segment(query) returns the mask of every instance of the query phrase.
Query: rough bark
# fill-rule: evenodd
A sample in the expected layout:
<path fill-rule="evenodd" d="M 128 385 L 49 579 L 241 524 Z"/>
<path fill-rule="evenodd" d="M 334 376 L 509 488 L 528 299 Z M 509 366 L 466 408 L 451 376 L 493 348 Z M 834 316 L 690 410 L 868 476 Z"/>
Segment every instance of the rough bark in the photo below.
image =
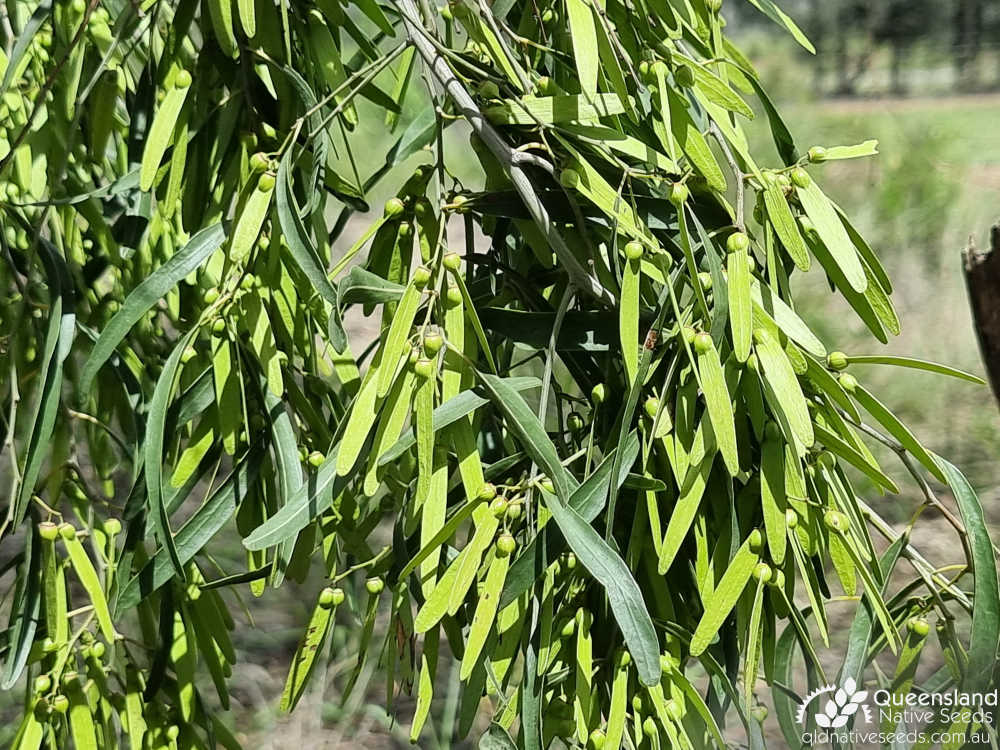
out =
<path fill-rule="evenodd" d="M 964 272 L 973 315 L 974 324 L 982 356 L 994 395 L 1000 402 L 1000 223 L 991 228 L 989 251 L 981 254 L 971 241 L 964 253 Z"/>

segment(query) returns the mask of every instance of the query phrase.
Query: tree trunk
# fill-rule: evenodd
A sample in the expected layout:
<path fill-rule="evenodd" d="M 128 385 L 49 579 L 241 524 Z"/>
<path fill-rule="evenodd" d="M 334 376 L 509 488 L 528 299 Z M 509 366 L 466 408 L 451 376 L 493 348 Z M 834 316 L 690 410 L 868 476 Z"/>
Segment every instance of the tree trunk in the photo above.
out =
<path fill-rule="evenodd" d="M 973 320 L 983 359 L 994 395 L 1000 402 L 1000 223 L 991 228 L 990 249 L 985 253 L 979 253 L 971 241 L 964 253 L 964 272 L 973 316 Z"/>

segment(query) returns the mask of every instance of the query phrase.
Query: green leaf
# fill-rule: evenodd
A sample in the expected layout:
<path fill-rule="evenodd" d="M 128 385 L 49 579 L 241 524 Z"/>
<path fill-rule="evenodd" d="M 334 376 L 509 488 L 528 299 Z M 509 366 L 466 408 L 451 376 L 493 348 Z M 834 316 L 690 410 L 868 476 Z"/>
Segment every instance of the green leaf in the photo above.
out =
<path fill-rule="evenodd" d="M 767 185 L 763 193 L 764 202 L 767 213 L 775 232 L 789 256 L 802 271 L 808 271 L 811 264 L 806 245 L 800 233 L 796 222 L 780 185 L 772 183 Z"/>
<path fill-rule="evenodd" d="M 772 396 L 775 402 L 774 406 L 782 413 L 793 433 L 805 447 L 811 446 L 814 439 L 811 420 L 805 398 L 791 365 L 780 344 L 765 329 L 758 329 L 754 332 L 755 348 L 762 369 L 767 395 Z"/>
<path fill-rule="evenodd" d="M 167 149 L 172 143 L 174 130 L 180 113 L 188 94 L 190 86 L 172 87 L 167 92 L 155 115 L 145 142 L 141 163 L 139 185 L 141 190 L 149 191 L 153 186 L 157 172 Z M 221 0 L 210 0 L 210 2 L 218 2 Z"/>
<path fill-rule="evenodd" d="M 796 192 L 804 210 L 812 222 L 819 237 L 851 287 L 858 292 L 864 292 L 869 284 L 856 248 L 848 234 L 833 205 L 815 182 L 811 182 L 805 187 L 797 187 Z"/>
<path fill-rule="evenodd" d="M 983 508 L 976 494 L 964 476 L 954 465 L 942 458 L 936 456 L 936 461 L 952 490 L 961 515 L 972 554 L 973 588 L 973 608 L 967 671 L 961 689 L 970 693 L 976 693 L 986 689 L 991 682 L 1000 642 L 1000 585 L 998 581 L 996 557 Z"/>
<path fill-rule="evenodd" d="M 811 53 L 815 54 L 816 50 L 810 41 L 792 19 L 771 0 L 747 0 L 773 21 L 787 30 L 799 44 Z"/>
<path fill-rule="evenodd" d="M 760 558 L 758 554 L 751 549 L 751 542 L 755 536 L 759 537 L 760 533 L 755 531 L 741 546 L 730 562 L 725 572 L 712 593 L 704 603 L 704 613 L 691 639 L 690 648 L 691 655 L 697 657 L 707 649 L 742 594 Z"/>
<path fill-rule="evenodd" d="M 906 357 L 886 355 L 853 355 L 846 358 L 850 364 L 880 364 L 922 370 L 953 377 L 980 385 L 987 384 L 983 379 L 973 374 L 945 365 L 925 360 Z"/>
<path fill-rule="evenodd" d="M 878 154 L 878 140 L 868 140 L 863 143 L 851 146 L 844 146 L 826 147 L 822 161 L 849 159 L 863 157 L 874 156 Z"/>
<path fill-rule="evenodd" d="M 326 605 L 317 600 L 301 641 L 293 657 L 279 705 L 280 710 L 290 712 L 294 709 L 303 694 L 327 635 L 331 619 L 335 611 L 335 607 Z"/>
<path fill-rule="evenodd" d="M 492 723 L 480 738 L 478 745 L 479 750 L 516 750 L 516 745 L 506 730 L 498 724 Z"/>
<path fill-rule="evenodd" d="M 85 395 L 90 392 L 93 380 L 100 368 L 112 355 L 115 349 L 135 324 L 165 295 L 182 279 L 196 269 L 216 250 L 221 246 L 226 236 L 221 224 L 215 224 L 194 234 L 187 244 L 134 289 L 119 310 L 103 329 L 81 371 L 78 392 Z"/>
<path fill-rule="evenodd" d="M 621 102 L 616 94 L 598 94 L 591 99 L 583 95 L 562 95 L 506 100 L 501 104 L 488 107 L 483 112 L 487 119 L 498 125 L 521 125 L 554 124 L 567 122 L 586 121 L 623 113 L 624 109 Z"/>
<path fill-rule="evenodd" d="M 584 0 L 566 0 L 566 9 L 570 30 L 578 78 L 582 93 L 589 101 L 597 95 L 597 88 L 599 67 L 599 55 L 595 21 L 588 2 Z"/>
<path fill-rule="evenodd" d="M 731 476 L 736 476 L 740 471 L 733 407 L 733 398 L 730 394 L 726 384 L 725 374 L 718 353 L 713 344 L 707 351 L 698 353 L 697 357 L 698 367 L 702 389 L 717 445 L 723 457 L 727 469 Z"/>

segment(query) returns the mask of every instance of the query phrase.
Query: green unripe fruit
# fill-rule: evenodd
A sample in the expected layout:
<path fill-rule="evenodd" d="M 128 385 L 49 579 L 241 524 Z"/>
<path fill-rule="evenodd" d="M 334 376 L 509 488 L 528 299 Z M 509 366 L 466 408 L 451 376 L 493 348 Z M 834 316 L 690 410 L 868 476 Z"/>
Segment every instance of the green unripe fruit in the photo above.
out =
<path fill-rule="evenodd" d="M 630 241 L 625 245 L 624 250 L 626 257 L 630 260 L 638 260 L 643 256 L 644 250 L 643 246 L 638 241 Z"/>
<path fill-rule="evenodd" d="M 258 280 L 256 276 L 252 274 L 247 274 L 240 280 L 240 288 L 245 291 L 249 291 L 255 287 L 258 283 Z M 262 240 L 267 238 L 261 237 Z"/>
<path fill-rule="evenodd" d="M 717 14 L 720 12 L 723 4 L 723 0 L 706 0 L 705 4 L 707 9 L 710 13 Z"/>
<path fill-rule="evenodd" d="M 599 729 L 595 729 L 590 733 L 587 746 L 589 750 L 603 750 L 606 743 L 606 736 L 605 732 Z"/>
<path fill-rule="evenodd" d="M 492 81 L 484 81 L 479 87 L 478 94 L 485 99 L 496 99 L 500 97 L 500 91 L 498 85 Z"/>
<path fill-rule="evenodd" d="M 192 82 L 192 78 L 191 73 L 185 70 L 181 70 L 176 76 L 174 80 L 175 87 L 181 89 L 189 87 Z"/>
<path fill-rule="evenodd" d="M 661 673 L 665 675 L 671 673 L 678 665 L 677 659 L 671 653 L 662 653 L 659 658 Z"/>
<path fill-rule="evenodd" d="M 740 231 L 730 234 L 726 241 L 726 248 L 728 253 L 734 253 L 748 250 L 750 244 L 748 235 Z"/>
<path fill-rule="evenodd" d="M 47 521 L 39 523 L 37 527 L 39 535 L 44 541 L 53 541 L 60 535 L 59 527 L 55 524 Z"/>
<path fill-rule="evenodd" d="M 825 161 L 827 156 L 827 152 L 825 148 L 820 146 L 814 146 L 809 149 L 808 156 L 809 161 L 815 163 Z"/>
<path fill-rule="evenodd" d="M 773 420 L 769 420 L 765 426 L 764 432 L 765 440 L 770 441 L 781 439 L 781 431 L 779 425 Z"/>
<path fill-rule="evenodd" d="M 658 729 L 655 720 L 651 717 L 647 717 L 643 722 L 642 726 L 644 734 L 651 739 L 659 735 Z"/>
<path fill-rule="evenodd" d="M 546 95 L 555 93 L 556 88 L 550 77 L 546 76 L 540 76 L 534 85 L 538 93 Z"/>
<path fill-rule="evenodd" d="M 781 569 L 774 569 L 774 576 L 767 584 L 778 589 L 784 589 L 785 583 L 785 575 Z"/>
<path fill-rule="evenodd" d="M 828 470 L 832 470 L 836 464 L 836 457 L 829 450 L 822 450 L 819 454 L 817 459 L 818 463 Z"/>
<path fill-rule="evenodd" d="M 858 385 L 856 378 L 852 375 L 848 373 L 843 373 L 839 376 L 838 381 L 842 388 L 849 393 L 853 393 L 856 389 Z"/>
<path fill-rule="evenodd" d="M 425 380 L 431 377 L 434 372 L 434 364 L 430 359 L 420 358 L 414 365 L 414 371 L 418 378 Z"/>
<path fill-rule="evenodd" d="M 755 552 L 759 551 L 763 545 L 763 537 L 759 529 L 754 529 L 750 534 L 748 538 L 749 542 L 749 548 Z"/>
<path fill-rule="evenodd" d="M 226 327 L 225 320 L 218 318 L 213 321 L 211 328 L 213 333 L 220 334 L 225 331 Z"/>
<path fill-rule="evenodd" d="M 658 412 L 660 407 L 660 402 L 658 398 L 651 396 L 645 400 L 643 407 L 646 414 L 649 418 L 654 418 Z"/>
<path fill-rule="evenodd" d="M 328 609 L 334 607 L 335 595 L 334 589 L 330 587 L 325 587 L 320 593 L 318 600 L 318 603 L 321 608 Z"/>
<path fill-rule="evenodd" d="M 205 291 L 203 298 L 205 304 L 211 305 L 217 301 L 220 295 L 218 289 L 213 287 Z"/>
<path fill-rule="evenodd" d="M 543 13 L 542 18 L 542 22 L 547 25 L 552 24 L 558 22 L 559 18 L 559 13 L 551 9 L 548 9 Z"/>
<path fill-rule="evenodd" d="M 568 638 L 572 636 L 575 632 L 576 623 L 575 618 L 567 621 L 563 626 L 560 632 L 563 638 Z"/>
<path fill-rule="evenodd" d="M 118 535 L 122 529 L 122 525 L 119 519 L 113 518 L 109 518 L 104 521 L 103 528 L 104 531 L 107 535 L 112 537 Z"/>
<path fill-rule="evenodd" d="M 450 308 L 456 306 L 463 302 L 463 297 L 460 288 L 456 285 L 450 285 L 447 290 L 445 296 L 446 301 Z"/>
<path fill-rule="evenodd" d="M 507 499 L 501 496 L 493 499 L 490 503 L 490 510 L 493 516 L 498 519 L 502 519 L 506 514 L 509 507 L 509 503 Z"/>
<path fill-rule="evenodd" d="M 523 509 L 521 503 L 511 503 L 507 509 L 506 516 L 507 520 L 512 522 L 516 521 L 521 517 Z"/>
<path fill-rule="evenodd" d="M 571 570 L 575 569 L 578 561 L 574 553 L 570 552 L 564 556 L 563 564 L 567 570 Z"/>
<path fill-rule="evenodd" d="M 257 184 L 257 189 L 263 192 L 268 192 L 274 189 L 275 181 L 275 176 L 269 173 L 263 173 L 259 178 Z"/>
<path fill-rule="evenodd" d="M 578 413 L 574 412 L 567 417 L 567 425 L 571 432 L 575 433 L 581 431 L 585 425 L 583 418 Z"/>
<path fill-rule="evenodd" d="M 751 709 L 751 715 L 759 724 L 763 724 L 768 715 L 768 710 L 766 706 L 760 705 L 758 704 Z"/>
<path fill-rule="evenodd" d="M 698 272 L 698 279 L 699 283 L 704 291 L 709 291 L 712 289 L 713 285 L 711 274 L 707 272 Z"/>
<path fill-rule="evenodd" d="M 702 332 L 696 335 L 694 341 L 694 348 L 698 354 L 704 354 L 709 352 L 713 347 L 712 337 L 707 333 Z"/>
<path fill-rule="evenodd" d="M 340 587 L 336 587 L 332 589 L 332 597 L 331 601 L 333 606 L 338 606 L 344 602 L 346 598 L 345 592 Z"/>
<path fill-rule="evenodd" d="M 679 86 L 683 88 L 689 88 L 693 86 L 695 82 L 694 74 L 691 68 L 686 65 L 680 65 L 674 72 L 674 79 Z"/>
<path fill-rule="evenodd" d="M 830 530 L 840 534 L 846 533 L 849 527 L 849 519 L 843 512 L 831 509 L 824 514 L 824 524 Z"/>
<path fill-rule="evenodd" d="M 106 648 L 104 642 L 96 641 L 90 648 L 90 655 L 95 659 L 100 660 L 104 656 L 106 652 Z"/>
<path fill-rule="evenodd" d="M 516 541 L 512 535 L 508 533 L 504 533 L 497 539 L 496 543 L 497 553 L 502 557 L 506 557 L 512 554 L 516 548 Z"/>
<path fill-rule="evenodd" d="M 642 80 L 648 83 L 654 80 L 652 69 L 648 60 L 641 60 L 638 65 L 638 72 Z"/>
<path fill-rule="evenodd" d="M 791 171 L 790 176 L 791 182 L 796 186 L 800 188 L 807 188 L 811 183 L 811 177 L 806 170 L 800 167 L 796 167 Z"/>
<path fill-rule="evenodd" d="M 538 482 L 539 487 L 546 492 L 550 494 L 555 494 L 555 490 L 554 485 L 552 481 L 549 477 L 542 477 Z"/>
<path fill-rule="evenodd" d="M 828 354 L 827 360 L 827 364 L 830 369 L 837 371 L 841 371 L 847 368 L 849 363 L 847 357 L 843 352 L 835 351 Z"/>
<path fill-rule="evenodd" d="M 52 709 L 58 713 L 63 714 L 67 713 L 69 706 L 69 701 L 67 697 L 63 695 L 56 695 L 51 702 Z"/>
<path fill-rule="evenodd" d="M 253 173 L 261 173 L 267 170 L 269 164 L 269 160 L 263 152 L 256 152 L 249 158 L 249 167 Z"/>
<path fill-rule="evenodd" d="M 405 206 L 402 200 L 396 196 L 386 201 L 384 208 L 384 215 L 387 217 L 394 217 L 399 215 L 405 210 Z"/>
<path fill-rule="evenodd" d="M 477 499 L 483 501 L 491 501 L 497 494 L 495 486 L 491 483 L 487 482 L 482 487 L 477 495 Z"/>
<path fill-rule="evenodd" d="M 606 394 L 606 388 L 603 383 L 599 383 L 592 388 L 591 397 L 592 402 L 596 405 L 600 405 L 605 400 Z"/>
<path fill-rule="evenodd" d="M 423 289 L 431 279 L 431 271 L 425 266 L 418 266 L 413 273 L 413 282 L 418 289 Z"/>
<path fill-rule="evenodd" d="M 578 185 L 580 180 L 580 176 L 578 172 L 571 168 L 566 168 L 560 174 L 560 184 L 569 189 L 575 189 Z"/>
<path fill-rule="evenodd" d="M 74 526 L 68 522 L 59 525 L 58 530 L 63 539 L 68 540 L 75 538 L 76 534 L 76 530 Z"/>
<path fill-rule="evenodd" d="M 459 271 L 461 264 L 461 256 L 457 253 L 452 252 L 446 254 L 443 259 L 442 262 L 446 269 L 453 271 Z"/>
<path fill-rule="evenodd" d="M 676 206 L 679 206 L 686 202 L 689 196 L 689 190 L 685 183 L 678 182 L 672 184 L 669 196 L 670 202 Z"/>
<path fill-rule="evenodd" d="M 382 592 L 384 588 L 384 582 L 379 576 L 366 580 L 366 589 L 371 595 L 376 596 Z"/>
<path fill-rule="evenodd" d="M 324 462 L 325 458 L 324 454 L 319 451 L 313 451 L 307 456 L 307 461 L 310 465 L 314 467 L 318 467 Z"/>
<path fill-rule="evenodd" d="M 439 11 L 442 18 L 447 21 L 451 21 L 453 18 L 453 14 L 450 6 L 446 4 L 440 7 Z"/>
<path fill-rule="evenodd" d="M 52 680 L 49 674 L 44 674 L 37 676 L 34 682 L 34 691 L 37 693 L 48 693 L 52 686 Z"/>
<path fill-rule="evenodd" d="M 927 620 L 921 617 L 912 617 L 907 622 L 907 628 L 913 635 L 919 638 L 924 638 L 929 634 L 930 626 Z"/>
<path fill-rule="evenodd" d="M 755 567 L 753 571 L 753 577 L 757 580 L 766 583 L 771 580 L 773 572 L 770 566 L 766 563 L 760 561 Z"/>
<path fill-rule="evenodd" d="M 168 739 L 172 742 L 176 740 L 180 733 L 179 727 L 176 725 L 169 725 L 166 731 L 166 735 Z"/>
<path fill-rule="evenodd" d="M 785 519 L 786 525 L 788 529 L 794 529 L 798 526 L 799 518 L 797 512 L 793 509 L 790 508 L 785 510 Z"/>
<path fill-rule="evenodd" d="M 621 650 L 618 654 L 616 658 L 616 663 L 619 668 L 624 668 L 630 665 L 632 660 L 630 653 L 626 650 Z"/>
<path fill-rule="evenodd" d="M 686 344 L 693 345 L 698 332 L 692 327 L 686 325 L 682 330 L 682 335 Z"/>
<path fill-rule="evenodd" d="M 52 638 L 47 636 L 43 639 L 42 644 L 42 652 L 46 654 L 52 653 L 58 650 L 59 646 Z"/>
<path fill-rule="evenodd" d="M 181 362 L 185 364 L 189 362 L 194 359 L 197 355 L 197 350 L 192 346 L 188 346 L 183 350 L 181 357 Z"/>
<path fill-rule="evenodd" d="M 440 351 L 444 344 L 444 339 L 439 333 L 433 333 L 424 337 L 423 342 L 424 350 L 428 357 L 432 357 Z"/>

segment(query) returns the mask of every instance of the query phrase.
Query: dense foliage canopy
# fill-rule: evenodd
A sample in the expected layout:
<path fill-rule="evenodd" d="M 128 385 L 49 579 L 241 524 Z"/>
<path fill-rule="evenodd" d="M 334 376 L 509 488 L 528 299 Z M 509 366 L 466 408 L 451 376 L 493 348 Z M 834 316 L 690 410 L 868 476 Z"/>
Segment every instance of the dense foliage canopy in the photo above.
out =
<path fill-rule="evenodd" d="M 225 718 L 240 592 L 302 584 L 316 605 L 290 668 L 280 707 L 290 711 L 327 660 L 335 626 L 350 629 L 357 666 L 336 681 L 338 696 L 349 695 L 367 664 L 384 674 L 388 711 L 400 693 L 414 694 L 410 734 L 419 743 L 429 718 L 448 736 L 464 737 L 487 706 L 494 719 L 480 746 L 534 750 L 552 745 L 647 748 L 764 745 L 765 701 L 789 745 L 798 746 L 797 704 L 810 688 L 849 679 L 907 693 L 932 624 L 945 660 L 930 687 L 980 690 L 994 684 L 1000 605 L 994 555 L 979 502 L 956 468 L 929 452 L 854 373 L 856 363 L 910 367 L 976 379 L 927 361 L 832 352 L 797 315 L 790 288 L 798 272 L 823 274 L 880 342 L 899 331 L 889 281 L 876 255 L 821 186 L 823 161 L 875 155 L 875 143 L 799 150 L 741 50 L 726 35 L 722 0 L 454 0 L 439 8 L 412 0 L 134 0 L 10 0 L 2 17 L 0 133 L 0 386 L 6 506 L 0 530 L 10 585 L 0 684 L 25 691 L 15 748 L 237 748 Z M 888 501 L 861 497 L 900 491 L 868 445 L 874 440 L 898 454 L 931 505 L 952 523 L 968 564 L 941 571 L 882 516 Z M 839 675 L 816 655 L 831 633 L 825 604 L 841 592 L 859 603 Z M 773 135 L 775 154 L 751 152 L 744 126 L 757 114 Z M 463 685 L 457 711 L 435 711 L 453 661 Z M 749 1 L 808 48 L 810 42 L 771 0 Z M 246 566 L 219 565 L 217 550 L 238 532 Z M 935 482 L 952 486 L 957 512 L 934 495 Z M 866 669 L 884 651 L 896 671 Z M 984 728 L 953 721 L 955 735 Z"/>

